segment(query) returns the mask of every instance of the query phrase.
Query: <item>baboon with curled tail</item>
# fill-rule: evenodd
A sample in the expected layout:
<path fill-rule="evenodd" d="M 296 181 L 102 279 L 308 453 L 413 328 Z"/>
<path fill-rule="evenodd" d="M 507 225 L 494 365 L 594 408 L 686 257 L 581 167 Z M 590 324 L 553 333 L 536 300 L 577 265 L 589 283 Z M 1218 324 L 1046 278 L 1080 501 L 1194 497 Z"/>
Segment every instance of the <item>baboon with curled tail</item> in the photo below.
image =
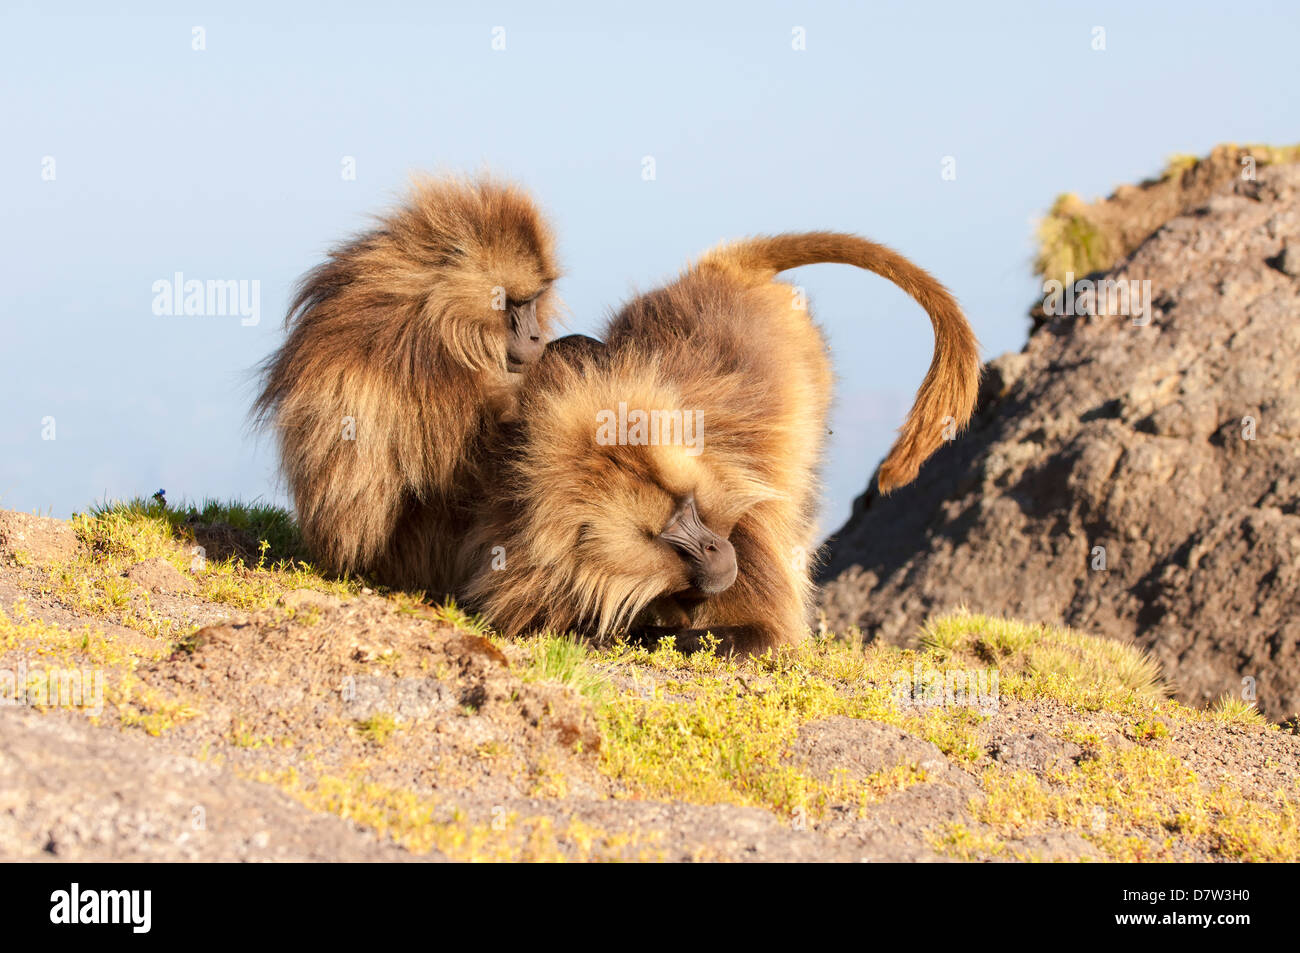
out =
<path fill-rule="evenodd" d="M 976 398 L 980 364 L 976 339 L 955 300 L 933 277 L 892 250 L 850 234 L 815 232 L 753 239 L 726 245 L 706 255 L 672 284 L 632 300 L 612 320 L 601 344 L 549 348 L 520 391 L 520 413 L 499 456 L 500 471 L 462 550 L 468 600 L 506 635 L 531 629 L 572 630 L 596 637 L 622 633 L 644 641 L 673 635 L 679 648 L 694 649 L 709 632 L 728 650 L 755 652 L 794 641 L 807 629 L 815 505 L 833 376 L 825 339 L 789 286 L 774 279 L 780 271 L 817 262 L 842 262 L 872 271 L 897 283 L 927 311 L 935 331 L 934 356 L 899 436 L 877 474 L 882 491 L 907 483 L 949 434 L 968 421 Z M 599 422 L 620 416 L 618 440 L 600 439 Z M 504 552 L 504 567 L 490 557 Z"/>
<path fill-rule="evenodd" d="M 418 178 L 404 204 L 381 218 L 377 227 L 332 250 L 327 260 L 303 278 L 286 321 L 287 340 L 262 366 L 263 388 L 254 406 L 254 418 L 274 431 L 305 544 L 323 569 L 333 573 L 361 572 L 384 584 L 442 594 L 454 590 L 453 554 L 481 477 L 485 439 L 498 420 L 510 413 L 521 374 L 540 354 L 560 303 L 551 288 L 558 275 L 552 232 L 530 197 L 520 188 L 486 179 Z"/>

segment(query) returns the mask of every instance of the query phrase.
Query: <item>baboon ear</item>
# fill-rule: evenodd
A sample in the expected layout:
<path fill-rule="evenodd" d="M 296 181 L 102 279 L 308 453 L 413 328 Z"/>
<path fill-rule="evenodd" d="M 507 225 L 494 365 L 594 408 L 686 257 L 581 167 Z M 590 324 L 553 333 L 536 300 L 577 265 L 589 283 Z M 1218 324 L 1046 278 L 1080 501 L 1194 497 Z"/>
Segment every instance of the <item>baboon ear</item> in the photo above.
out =
<path fill-rule="evenodd" d="M 582 334 L 572 334 L 553 340 L 546 345 L 541 361 L 545 363 L 560 362 L 579 369 L 588 362 L 594 363 L 603 361 L 607 352 L 606 344 L 596 339 Z"/>

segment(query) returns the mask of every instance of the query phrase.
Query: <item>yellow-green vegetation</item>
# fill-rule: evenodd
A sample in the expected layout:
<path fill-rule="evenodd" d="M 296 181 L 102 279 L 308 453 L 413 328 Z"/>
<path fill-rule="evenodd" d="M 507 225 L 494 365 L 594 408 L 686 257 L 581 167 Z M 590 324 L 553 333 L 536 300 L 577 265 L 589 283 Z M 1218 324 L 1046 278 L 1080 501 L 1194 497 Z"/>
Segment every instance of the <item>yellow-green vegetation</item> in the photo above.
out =
<path fill-rule="evenodd" d="M 928 831 L 932 846 L 961 858 L 1022 857 L 1017 841 L 1041 833 L 1073 831 L 1104 859 L 1175 860 L 1191 848 L 1229 859 L 1300 860 L 1299 790 L 1249 787 L 1249 777 L 1199 777 L 1186 754 L 1198 732 L 1271 733 L 1252 704 L 1226 697 L 1210 710 L 1195 710 L 1171 701 L 1153 659 L 1133 646 L 1062 628 L 961 612 L 931 619 L 911 649 L 822 635 L 755 659 L 680 652 L 670 642 L 648 647 L 618 643 L 595 648 L 571 636 L 545 633 L 510 642 L 455 605 L 431 606 L 419 594 L 381 593 L 399 614 L 423 617 L 493 641 L 528 690 L 570 691 L 595 721 L 600 751 L 576 752 L 615 796 L 756 807 L 790 822 L 814 825 L 832 811 L 865 813 L 884 798 L 919 784 L 952 782 L 933 775 L 933 765 L 904 761 L 867 774 L 801 758 L 801 731 L 835 716 L 889 725 L 934 744 L 984 795 L 971 803 L 969 820 Z M 157 735 L 202 714 L 206 701 L 165 695 L 138 675 L 140 665 L 195 648 L 189 632 L 175 632 L 142 594 L 121 588 L 125 568 L 159 556 L 195 582 L 195 600 L 261 609 L 289 590 L 308 589 L 347 596 L 361 584 L 327 579 L 291 555 L 272 556 L 294 534 L 274 516 L 245 508 L 245 526 L 278 525 L 280 544 L 263 538 L 253 561 L 234 555 L 193 565 L 191 525 L 161 506 L 137 502 L 75 518 L 86 553 L 59 567 L 21 570 L 26 583 L 86 614 L 139 631 L 109 637 L 96 626 L 61 627 L 31 618 L 23 601 L 0 613 L 0 655 L 41 659 L 52 665 L 89 665 L 104 672 L 104 703 L 122 725 Z M 538 859 L 656 856 L 661 843 L 538 818 L 497 817 L 471 822 L 446 801 L 376 782 L 369 769 L 409 744 L 419 728 L 382 712 L 337 723 L 366 759 L 316 774 L 307 758 L 264 776 L 312 808 L 349 818 L 418 851 L 436 848 L 457 859 Z M 1035 729 L 1084 753 L 1037 774 L 991 760 L 986 743 L 1010 705 L 1045 714 Z M 522 770 L 509 733 L 473 741 L 474 771 L 522 771 L 522 793 L 547 800 L 566 796 L 571 766 L 552 752 L 533 752 Z M 247 711 L 224 726 L 214 755 L 256 759 L 287 746 Z M 301 624 L 319 620 L 319 609 L 309 605 L 283 614 Z M 219 525 L 224 511 L 210 503 L 197 513 Z M 460 677 L 441 663 L 427 674 L 443 681 Z M 462 717 L 479 717 L 467 703 Z"/>
<path fill-rule="evenodd" d="M 1098 638 L 1068 629 L 967 613 L 957 613 L 928 621 L 921 634 L 921 644 L 943 662 L 994 665 L 1000 670 L 1000 691 L 1018 698 L 1050 697 L 1074 707 L 1090 710 L 1109 709 L 1133 710 L 1165 698 L 1170 693 L 1161 680 L 1157 663 L 1143 651 L 1119 641 Z"/>
<path fill-rule="evenodd" d="M 1258 860 L 1300 859 L 1300 828 L 1297 824 L 1297 790 L 1273 792 L 1266 803 L 1246 799 L 1228 783 L 1212 788 L 1167 748 L 1171 724 L 1214 720 L 1261 726 L 1265 723 L 1252 704 L 1225 697 L 1209 712 L 1197 711 L 1167 700 L 1154 661 L 1134 647 L 1064 629 L 961 613 L 932 620 L 924 629 L 923 645 L 952 659 L 985 659 L 999 664 L 1003 695 L 1022 699 L 1049 698 L 1080 712 L 1097 711 L 1120 716 L 1116 728 L 1136 745 L 1122 750 L 1107 742 L 1098 731 L 1071 723 L 1063 726 L 1059 737 L 1082 745 L 1089 754 L 1073 767 L 1057 770 L 1040 779 L 1027 772 L 1007 772 L 992 764 L 982 769 L 981 780 L 987 799 L 977 810 L 977 817 L 1005 837 L 1036 831 L 1050 822 L 1076 829 L 1107 858 L 1125 860 L 1175 860 L 1180 838 L 1203 837 L 1214 852 L 1231 859 Z M 966 857 L 973 848 L 999 853 L 997 836 L 947 828 L 938 834 L 936 843 Z"/>
<path fill-rule="evenodd" d="M 1130 739 L 1138 743 L 1150 743 L 1169 737 L 1168 725 L 1163 721 L 1156 719 L 1144 719 L 1134 722 L 1126 734 Z"/>
<path fill-rule="evenodd" d="M 1066 193 L 1057 198 L 1046 217 L 1038 225 L 1039 250 L 1034 263 L 1034 271 L 1046 280 L 1065 281 L 1067 274 L 1073 274 L 1076 279 L 1107 268 L 1116 260 L 1115 238 L 1089 216 L 1087 204 L 1075 193 Z"/>
<path fill-rule="evenodd" d="M 150 499 L 135 498 L 130 500 L 105 502 L 91 508 L 90 514 L 94 519 L 119 518 L 128 523 L 145 523 L 164 522 L 171 528 L 173 538 L 191 538 L 193 526 L 221 526 L 251 539 L 264 542 L 270 555 L 278 559 L 302 556 L 301 538 L 292 515 L 282 507 L 256 502 L 204 500 L 201 504 L 183 503 L 171 505 L 156 496 Z"/>
<path fill-rule="evenodd" d="M 1161 175 L 1162 181 L 1178 177 L 1197 166 L 1200 161 L 1200 157 L 1187 153 L 1176 153 L 1169 156 Z"/>
<path fill-rule="evenodd" d="M 725 659 L 702 653 L 685 657 L 666 645 L 653 650 L 622 646 L 599 657 L 605 665 L 627 671 L 633 687 L 602 707 L 603 755 L 609 772 L 649 794 L 701 801 L 753 804 L 784 812 L 803 807 L 818 812 L 832 804 L 865 804 L 919 773 L 905 770 L 887 778 L 871 777 L 853 786 L 810 779 L 783 760 L 801 724 L 836 715 L 894 724 L 936 744 L 951 760 L 971 766 L 982 754 L 977 728 L 989 717 L 976 706 L 958 704 L 922 705 L 899 697 L 899 684 L 911 687 L 914 672 L 947 672 L 956 667 L 999 667 L 1001 689 L 1018 695 L 1068 698 L 1070 704 L 1091 706 L 1159 696 L 1152 686 L 1154 665 L 1126 647 L 1064 631 L 960 614 L 936 620 L 926 632 L 930 643 L 922 652 L 828 639 L 812 640 L 756 660 Z M 996 649 L 984 658 L 972 649 L 983 632 Z M 1065 659 L 1071 664 L 1061 672 L 1037 668 L 1047 659 Z M 638 679 L 639 668 L 665 677 Z M 1122 665 L 1107 667 L 1117 656 Z"/>
<path fill-rule="evenodd" d="M 537 681 L 557 683 L 566 686 L 587 697 L 598 700 L 609 690 L 609 682 L 602 670 L 592 662 L 592 656 L 586 644 L 571 636 L 557 636 L 546 633 L 527 640 L 524 644 L 528 651 L 529 665 L 520 673 L 525 681 Z"/>
<path fill-rule="evenodd" d="M 72 524 L 86 551 L 63 563 L 45 567 L 44 577 L 33 588 L 34 594 L 54 597 L 78 612 L 98 616 L 163 640 L 176 637 L 179 623 L 156 612 L 153 596 L 124 578 L 124 571 L 142 561 L 159 557 L 193 581 L 195 598 L 249 611 L 267 607 L 287 591 L 306 588 L 339 595 L 358 592 L 359 582 L 326 580 L 306 562 L 289 555 L 274 557 L 276 553 L 293 552 L 297 533 L 286 511 L 264 505 L 208 503 L 175 511 L 159 501 L 134 501 L 98 507 L 90 513 L 73 515 Z M 242 555 L 209 553 L 195 541 L 193 526 L 200 521 L 207 527 L 221 527 L 221 532 L 246 533 L 259 557 L 249 564 Z"/>
<path fill-rule="evenodd" d="M 559 827 L 547 816 L 524 818 L 501 807 L 493 808 L 490 822 L 471 822 L 455 807 L 446 808 L 433 798 L 371 782 L 355 771 L 343 776 L 325 775 L 308 782 L 294 771 L 273 775 L 260 775 L 258 779 L 273 783 L 312 809 L 330 812 L 387 836 L 417 854 L 436 849 L 459 861 L 543 861 L 623 859 L 652 861 L 662 859 L 661 836 L 622 832 L 610 834 L 574 819 Z"/>
<path fill-rule="evenodd" d="M 969 861 L 979 861 L 1004 857 L 1009 853 L 1006 843 L 995 834 L 979 831 L 973 831 L 964 823 L 949 823 L 942 826 L 930 836 L 931 843 L 938 849 L 960 860 Z M 1030 860 L 1036 858 L 1025 857 L 1020 859 Z"/>
<path fill-rule="evenodd" d="M 1254 157 L 1258 166 L 1300 162 L 1300 144 L 1277 146 L 1261 143 L 1242 144 L 1226 143 L 1215 148 L 1211 154 L 1211 158 L 1217 153 L 1226 152 Z M 1176 154 L 1170 161 L 1176 161 L 1180 156 Z"/>
<path fill-rule="evenodd" d="M 77 629 L 61 627 L 29 618 L 25 602 L 19 601 L 12 609 L 12 615 L 0 608 L 0 656 L 10 655 L 27 661 L 29 681 L 45 678 L 52 669 L 65 677 L 75 672 L 78 678 L 78 698 L 49 699 L 52 705 L 83 709 L 98 723 L 105 708 L 117 711 L 121 724 L 139 727 L 155 737 L 176 724 L 197 716 L 200 712 L 193 704 L 167 697 L 143 681 L 135 672 L 140 662 L 158 658 L 166 649 L 162 646 L 127 646 L 105 637 L 102 631 L 86 626 Z M 14 686 L 16 690 L 28 689 L 29 703 L 32 695 L 29 686 Z M 46 706 L 37 702 L 33 707 L 40 709 Z"/>
<path fill-rule="evenodd" d="M 706 803 L 732 803 L 765 807 L 785 816 L 801 810 L 816 818 L 832 805 L 862 808 L 889 793 L 926 778 L 916 765 L 904 765 L 854 781 L 834 773 L 829 777 L 812 777 L 786 758 L 802 724 L 837 715 L 891 723 L 931 741 L 954 760 L 971 762 L 980 755 L 976 729 L 984 716 L 965 706 L 910 707 L 896 703 L 896 684 L 900 673 L 909 678 L 921 655 L 892 648 L 821 639 L 752 659 L 723 658 L 705 652 L 683 655 L 667 644 L 651 649 L 620 646 L 600 654 L 600 663 L 625 673 L 631 685 L 600 707 L 603 767 L 636 794 Z"/>
<path fill-rule="evenodd" d="M 359 735 L 374 744 L 382 746 L 387 743 L 392 734 L 402 726 L 393 715 L 386 713 L 378 713 L 368 718 L 355 721 L 355 729 Z"/>
<path fill-rule="evenodd" d="M 491 634 L 491 630 L 487 623 L 480 617 L 466 612 L 457 606 L 456 601 L 452 599 L 432 607 L 432 615 L 437 621 L 441 621 L 472 634 L 486 637 Z M 394 598 L 401 595 L 395 593 Z"/>
<path fill-rule="evenodd" d="M 228 736 L 230 743 L 238 748 L 253 750 L 270 747 L 276 744 L 275 738 L 268 734 L 259 734 L 249 728 L 243 718 L 237 717 L 232 720 Z"/>
<path fill-rule="evenodd" d="M 1266 723 L 1266 719 L 1258 710 L 1254 702 L 1244 700 L 1239 697 L 1229 694 L 1223 696 L 1218 699 L 1211 710 L 1215 716 L 1224 721 L 1248 725 L 1262 725 Z"/>
<path fill-rule="evenodd" d="M 926 779 L 918 765 L 902 765 L 850 784 L 842 778 L 811 778 L 783 759 L 802 724 L 837 714 L 894 724 L 930 741 L 980 779 L 988 800 L 976 808 L 981 832 L 957 824 L 934 832 L 934 845 L 962 857 L 994 857 L 1006 852 L 1005 840 L 1054 825 L 1077 830 L 1103 857 L 1141 860 L 1174 858 L 1179 837 L 1201 838 L 1213 852 L 1236 859 L 1300 859 L 1296 817 L 1297 790 L 1278 792 L 1260 803 L 1225 782 L 1211 788 L 1168 749 L 1169 723 L 1246 718 L 1226 702 L 1213 713 L 1198 712 L 1168 700 L 1155 663 L 1135 647 L 1061 628 L 958 612 L 932 620 L 923 630 L 920 651 L 823 639 L 752 661 L 726 660 L 703 654 L 683 657 L 671 649 L 618 649 L 595 656 L 599 662 L 628 674 L 634 686 L 601 706 L 604 768 L 634 791 L 649 796 L 756 805 L 785 815 L 803 809 L 814 819 L 831 805 L 864 807 L 892 791 Z M 1078 714 L 1102 713 L 1135 745 L 1120 751 L 1094 727 L 1063 719 L 1057 736 L 1084 746 L 1087 757 L 1042 779 L 983 760 L 976 730 L 987 717 L 976 708 L 947 705 L 927 710 L 899 704 L 898 672 L 949 671 L 955 666 L 995 667 L 1001 698 L 1054 702 Z M 664 676 L 640 679 L 637 671 Z"/>
<path fill-rule="evenodd" d="M 1076 766 L 1041 779 L 1026 771 L 1006 772 L 990 765 L 981 778 L 987 800 L 976 806 L 976 816 L 1004 838 L 1044 830 L 1049 821 L 1076 830 L 1108 859 L 1131 861 L 1178 860 L 1180 842 L 1188 838 L 1203 839 L 1213 853 L 1227 859 L 1255 861 L 1293 861 L 1300 857 L 1300 820 L 1297 816 L 1296 791 L 1278 792 L 1269 804 L 1246 799 L 1229 784 L 1209 788 L 1177 756 L 1157 748 L 1138 746 L 1124 750 L 1102 748 Z M 940 842 L 954 834 L 949 830 L 939 833 Z"/>
<path fill-rule="evenodd" d="M 1109 270 L 1166 220 L 1185 211 L 1189 203 L 1203 201 L 1212 190 L 1243 174 L 1243 162 L 1252 163 L 1256 170 L 1267 165 L 1300 162 L 1300 145 L 1283 146 L 1227 144 L 1215 147 L 1206 158 L 1182 153 L 1170 156 L 1159 178 L 1110 199 L 1089 203 L 1071 192 L 1058 197 L 1037 228 L 1038 248 L 1034 263 L 1035 273 L 1045 280 L 1065 281 L 1071 272 L 1076 280 L 1094 272 Z"/>

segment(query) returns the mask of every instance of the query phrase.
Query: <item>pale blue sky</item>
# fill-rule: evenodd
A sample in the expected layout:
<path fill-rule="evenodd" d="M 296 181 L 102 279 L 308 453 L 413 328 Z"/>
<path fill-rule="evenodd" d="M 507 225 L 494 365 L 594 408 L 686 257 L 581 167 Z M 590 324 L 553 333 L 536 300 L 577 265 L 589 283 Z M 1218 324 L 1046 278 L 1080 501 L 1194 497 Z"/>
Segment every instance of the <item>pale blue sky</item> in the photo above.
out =
<path fill-rule="evenodd" d="M 1062 190 L 1094 196 L 1157 171 L 1171 152 L 1203 153 L 1217 142 L 1299 140 L 1297 4 L 1101 3 L 770 3 L 532 4 L 236 3 L 70 4 L 58 15 L 9 1 L 1 18 L 0 285 L 0 506 L 65 516 L 99 499 L 168 491 L 169 498 L 284 498 L 270 445 L 247 434 L 248 371 L 277 344 L 293 281 L 400 192 L 410 170 L 492 168 L 533 188 L 559 228 L 571 330 L 592 331 L 633 289 L 650 289 L 715 241 L 758 231 L 849 229 L 896 247 L 947 282 L 965 306 L 989 357 L 1022 346 L 1035 287 L 1030 272 L 1033 222 Z M 832 341 L 840 376 L 822 529 L 836 528 L 887 446 L 931 355 L 926 317 L 887 281 L 837 265 L 797 273 Z M 180 271 L 190 278 L 260 280 L 261 323 L 243 327 L 238 317 L 155 317 L 152 284 Z M 940 178 L 942 157 L 956 157 L 956 181 Z M 341 178 L 343 156 L 356 157 L 356 181 Z M 641 179 L 645 155 L 656 158 L 656 181 Z M 1106 51 L 1092 50 L 1093 27 L 1105 27 Z M 806 51 L 791 49 L 794 27 L 806 29 Z M 192 27 L 204 27 L 206 50 L 192 50 Z M 492 50 L 495 26 L 505 27 L 506 50 Z M 56 440 L 42 440 L 44 418 L 54 417 Z M 55 179 L 42 178 L 45 157 L 54 157 Z"/>

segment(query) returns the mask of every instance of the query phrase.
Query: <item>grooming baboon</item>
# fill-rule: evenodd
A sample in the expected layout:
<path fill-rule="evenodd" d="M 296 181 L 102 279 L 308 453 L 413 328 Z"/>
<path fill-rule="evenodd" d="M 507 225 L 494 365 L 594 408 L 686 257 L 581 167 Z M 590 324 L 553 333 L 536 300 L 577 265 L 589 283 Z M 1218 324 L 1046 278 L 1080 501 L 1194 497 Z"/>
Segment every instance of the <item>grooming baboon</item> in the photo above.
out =
<path fill-rule="evenodd" d="M 381 219 L 377 227 L 330 252 L 329 259 L 303 278 L 287 319 L 288 339 L 263 365 L 264 387 L 253 409 L 257 419 L 273 425 L 305 543 L 323 568 L 336 573 L 363 572 L 388 585 L 425 589 L 438 596 L 453 589 L 453 549 L 466 524 L 466 499 L 475 496 L 486 433 L 512 408 L 515 383 L 541 352 L 558 303 L 551 289 L 558 275 L 552 233 L 527 193 L 490 180 L 418 179 L 406 203 Z"/>
<path fill-rule="evenodd" d="M 501 468 L 463 552 L 468 598 L 508 635 L 532 628 L 600 635 L 625 631 L 642 639 L 674 634 L 679 647 L 694 648 L 708 630 L 728 648 L 749 652 L 795 640 L 807 628 L 814 507 L 832 378 L 825 340 L 791 286 L 773 280 L 782 270 L 823 261 L 853 264 L 893 280 L 925 308 L 935 327 L 935 354 L 907 420 L 877 476 L 882 491 L 911 481 L 925 459 L 970 418 L 980 371 L 976 340 L 957 303 L 936 280 L 895 252 L 850 234 L 808 233 L 741 241 L 710 252 L 673 284 L 631 301 L 610 323 L 604 348 L 592 342 L 550 350 L 528 375 Z M 618 440 L 598 439 L 597 424 L 619 415 Z M 638 432 L 631 421 L 637 410 L 671 412 L 639 418 Z"/>

